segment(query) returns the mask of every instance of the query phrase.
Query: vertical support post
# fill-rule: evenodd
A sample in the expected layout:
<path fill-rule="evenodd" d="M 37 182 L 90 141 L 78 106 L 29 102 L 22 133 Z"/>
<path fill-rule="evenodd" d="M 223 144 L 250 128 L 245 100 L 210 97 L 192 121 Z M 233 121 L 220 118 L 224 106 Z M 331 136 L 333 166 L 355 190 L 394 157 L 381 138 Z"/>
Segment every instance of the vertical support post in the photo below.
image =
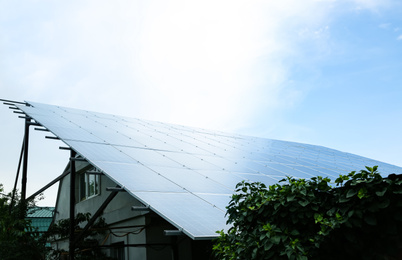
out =
<path fill-rule="evenodd" d="M 17 186 L 19 178 L 20 170 L 23 158 L 24 151 L 24 147 L 25 137 L 23 139 L 20 156 L 18 165 L 17 170 L 14 186 L 12 192 L 12 197 L 11 199 L 9 213 L 11 214 L 12 209 L 14 205 L 15 196 L 17 191 Z"/>
<path fill-rule="evenodd" d="M 172 239 L 172 247 L 173 259 L 175 260 L 179 260 L 179 254 L 178 241 L 177 236 L 173 236 Z"/>
<path fill-rule="evenodd" d="M 26 203 L 26 191 L 27 181 L 28 161 L 28 157 L 29 137 L 29 128 L 31 121 L 31 119 L 27 117 L 25 120 L 25 125 L 24 142 L 23 151 L 24 149 L 23 156 L 23 167 L 22 174 L 21 195 L 21 207 L 23 207 L 21 210 L 21 214 L 25 215 Z"/>
<path fill-rule="evenodd" d="M 71 150 L 70 157 L 70 212 L 69 217 L 70 217 L 69 238 L 69 258 L 70 260 L 74 260 L 75 244 L 74 245 L 75 237 L 75 233 L 74 235 L 75 229 L 75 184 L 76 176 L 75 161 L 74 159 L 76 155 L 75 151 Z"/>

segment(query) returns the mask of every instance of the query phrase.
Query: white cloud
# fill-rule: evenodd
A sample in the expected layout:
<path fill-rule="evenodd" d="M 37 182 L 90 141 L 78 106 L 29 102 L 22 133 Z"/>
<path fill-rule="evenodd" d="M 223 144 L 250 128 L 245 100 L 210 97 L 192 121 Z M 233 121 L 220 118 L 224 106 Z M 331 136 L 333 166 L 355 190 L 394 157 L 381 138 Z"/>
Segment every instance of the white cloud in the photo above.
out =
<path fill-rule="evenodd" d="M 356 9 L 375 12 L 391 3 L 386 0 L 302 1 L 294 0 L 272 1 L 214 1 L 210 0 L 198 1 L 155 0 L 141 1 L 128 0 L 104 1 L 71 1 L 67 3 L 49 1 L 0 1 L 0 91 L 3 97 L 18 100 L 23 99 L 171 122 L 234 131 L 242 127 L 249 126 L 266 136 L 267 130 L 279 136 L 286 129 L 282 136 L 297 139 L 298 134 L 315 130 L 286 122 L 281 117 L 281 112 L 300 103 L 311 86 L 294 81 L 289 76 L 294 68 L 312 66 L 311 73 L 314 79 L 316 60 L 331 56 L 331 24 L 340 13 Z"/>
<path fill-rule="evenodd" d="M 383 23 L 381 24 L 377 27 L 384 29 L 389 29 L 391 25 L 391 23 Z"/>
<path fill-rule="evenodd" d="M 27 99 L 56 103 L 120 114 L 124 113 L 158 120 L 217 128 L 234 128 L 248 124 L 253 116 L 261 110 L 267 115 L 295 103 L 302 95 L 292 95 L 288 93 L 306 91 L 302 89 L 288 89 L 287 78 L 291 67 L 300 60 L 306 63 L 331 51 L 329 46 L 331 15 L 338 6 L 337 1 L 256 1 L 252 3 L 241 1 L 171 1 L 77 1 L 67 5 L 29 3 L 22 11 L 19 5 L 7 5 L 8 12 L 2 22 L 19 21 L 4 29 L 2 45 L 8 52 L 5 58 L 8 62 L 1 76 L 16 86 L 14 95 L 22 95 Z M 379 1 L 355 1 L 346 3 L 354 3 L 365 8 L 371 8 L 379 5 Z M 31 10 L 42 10 L 36 13 Z"/>
<path fill-rule="evenodd" d="M 353 0 L 349 1 L 353 4 L 354 9 L 359 10 L 369 10 L 375 12 L 376 12 L 383 8 L 387 8 L 393 5 L 396 1 L 392 0 Z"/>
<path fill-rule="evenodd" d="M 402 35 L 399 35 L 397 38 L 397 40 L 402 40 Z"/>

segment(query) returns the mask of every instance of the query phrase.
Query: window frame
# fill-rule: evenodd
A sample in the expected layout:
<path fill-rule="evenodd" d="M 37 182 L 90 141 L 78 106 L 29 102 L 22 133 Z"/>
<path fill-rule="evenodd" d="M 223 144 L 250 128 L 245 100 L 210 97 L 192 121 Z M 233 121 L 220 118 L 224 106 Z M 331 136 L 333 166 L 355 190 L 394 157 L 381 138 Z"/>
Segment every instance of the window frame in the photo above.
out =
<path fill-rule="evenodd" d="M 79 174 L 78 175 L 78 189 L 79 201 L 83 201 L 100 195 L 101 193 L 101 176 L 98 174 L 88 173 L 88 171 L 83 172 Z M 93 171 L 95 169 L 93 168 L 89 170 L 89 171 Z M 92 187 L 90 186 L 93 185 Z"/>

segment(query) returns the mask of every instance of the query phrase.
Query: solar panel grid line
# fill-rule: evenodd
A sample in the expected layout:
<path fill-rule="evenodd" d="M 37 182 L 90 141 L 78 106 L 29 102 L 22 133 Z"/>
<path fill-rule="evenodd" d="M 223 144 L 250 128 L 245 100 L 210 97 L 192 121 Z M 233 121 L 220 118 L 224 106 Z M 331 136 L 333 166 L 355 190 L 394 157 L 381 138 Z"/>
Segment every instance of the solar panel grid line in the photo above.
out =
<path fill-rule="evenodd" d="M 273 184 L 277 183 L 281 180 L 285 178 L 287 176 L 264 175 L 266 174 L 256 173 L 239 173 L 240 176 L 245 179 L 249 182 L 259 182 L 263 183 L 268 187 Z"/>
<path fill-rule="evenodd" d="M 204 138 L 199 139 L 197 139 L 188 134 L 181 134 L 181 136 L 184 136 L 196 141 L 197 142 L 202 142 L 200 143 L 210 145 L 215 146 L 217 146 L 212 143 L 216 141 L 216 140 L 207 136 L 202 136 L 207 140 L 202 140 Z M 210 140 L 210 142 L 207 141 Z"/>
<path fill-rule="evenodd" d="M 130 194 L 147 205 L 151 205 L 153 210 L 194 239 L 210 237 L 216 237 L 215 231 L 225 227 L 224 206 L 230 198 L 227 193 L 234 192 L 236 183 L 241 180 L 260 181 L 268 185 L 274 184 L 287 175 L 292 175 L 298 178 L 306 178 L 319 175 L 337 177 L 340 173 L 347 174 L 346 168 L 353 166 L 360 167 L 368 163 L 377 163 L 383 166 L 385 172 L 400 168 L 358 156 L 323 147 L 305 144 L 236 135 L 229 135 L 225 133 L 118 116 L 40 104 L 36 103 L 33 108 L 27 110 L 40 123 L 46 127 L 62 140 L 118 184 L 124 185 Z M 184 204 L 183 213 L 178 214 L 177 208 Z M 197 212 L 198 208 L 206 209 L 207 215 Z"/>
<path fill-rule="evenodd" d="M 173 221 L 172 218 L 163 211 L 159 210 L 159 207 L 155 207 L 151 204 L 147 204 L 142 198 L 143 198 L 143 196 L 133 193 L 131 193 L 132 196 L 136 198 L 142 203 L 147 206 L 150 210 L 161 216 L 165 218 L 165 220 L 174 226 L 180 231 L 181 231 L 185 234 L 191 238 L 195 240 L 205 239 L 208 240 L 217 237 L 210 234 L 208 235 L 202 235 L 195 233 L 195 234 L 191 232 L 183 225 L 178 224 L 178 223 Z"/>
<path fill-rule="evenodd" d="M 208 201 L 213 201 L 214 203 L 214 207 L 215 207 L 226 213 L 227 209 L 227 206 L 232 198 L 232 195 L 234 194 L 219 194 L 201 193 L 197 193 L 196 195 Z"/>
<path fill-rule="evenodd" d="M 146 133 L 144 133 L 140 131 L 138 131 L 138 137 L 139 139 L 145 141 L 145 140 L 148 142 L 135 141 L 141 144 L 145 147 L 154 147 L 149 143 L 157 143 L 159 142 L 158 146 L 159 150 L 178 150 L 173 147 L 173 146 L 168 144 L 164 141 L 154 137 L 153 136 Z M 120 129 L 118 130 L 117 129 L 119 128 L 114 127 L 115 131 L 120 131 L 119 130 L 122 132 L 120 134 L 126 137 L 131 140 L 133 136 L 134 135 L 129 135 L 129 132 L 125 132 L 125 131 Z"/>
<path fill-rule="evenodd" d="M 212 149 L 222 149 L 219 146 L 211 142 L 206 140 L 202 140 L 203 138 L 194 139 L 193 137 L 192 143 L 189 144 L 199 144 L 196 146 L 204 150 L 209 151 Z M 184 137 L 181 138 L 180 141 L 183 141 L 187 138 L 183 138 L 186 137 L 190 137 L 186 135 L 183 135 Z M 189 143 L 188 141 L 187 143 Z"/>
<path fill-rule="evenodd" d="M 170 136 L 170 137 L 175 139 L 181 142 L 187 143 L 186 144 L 191 146 L 192 148 L 193 146 L 193 149 L 197 150 L 199 149 L 204 151 L 205 152 L 209 153 L 209 151 L 204 149 L 197 146 L 192 143 L 186 142 L 181 139 L 174 136 Z M 172 146 L 174 146 L 173 144 Z M 195 145 L 195 149 L 194 147 Z M 178 148 L 177 146 L 176 148 Z"/>
<path fill-rule="evenodd" d="M 221 139 L 221 140 L 215 136 L 205 136 L 205 140 L 208 142 L 213 143 L 219 143 L 219 145 L 227 146 L 229 148 L 236 148 L 235 144 L 234 146 L 233 143 L 233 142 L 227 139 Z"/>
<path fill-rule="evenodd" d="M 215 146 L 209 143 L 200 141 L 199 139 L 195 139 L 191 140 L 190 138 L 183 138 L 183 137 L 179 139 L 181 143 L 182 142 L 187 144 L 185 145 L 194 146 L 198 149 L 200 149 L 204 151 L 208 154 L 215 155 L 219 154 L 219 153 L 224 150 L 221 150 Z"/>
<path fill-rule="evenodd" d="M 302 163 L 300 159 L 299 158 L 295 158 L 293 159 L 287 156 L 278 155 L 277 157 L 282 159 L 284 163 L 284 164 L 293 165 L 302 165 Z"/>
<path fill-rule="evenodd" d="M 307 178 L 311 177 L 311 175 L 305 172 L 297 170 L 296 168 L 292 168 L 285 165 L 277 164 L 270 164 L 265 166 L 268 168 L 270 168 L 283 174 L 286 176 L 290 176 L 298 178 Z"/>
<path fill-rule="evenodd" d="M 162 173 L 157 172 L 154 167 L 149 167 L 148 165 L 144 164 L 143 164 L 140 162 L 138 163 L 149 169 L 157 173 L 162 177 L 178 186 L 190 193 L 192 193 L 189 189 L 168 178 Z M 101 164 L 100 166 L 98 163 L 97 168 L 98 166 L 101 170 L 103 168 Z M 93 164 L 97 164 L 95 160 L 93 163 Z M 210 203 L 212 205 L 214 204 L 209 202 L 207 203 Z M 216 183 L 220 185 L 222 184 L 218 183 Z"/>
<path fill-rule="evenodd" d="M 64 136 L 62 131 L 61 133 L 61 128 L 60 130 L 59 124 L 54 124 L 55 120 L 57 120 L 57 116 L 56 118 L 53 117 L 51 122 L 46 122 L 50 120 L 46 120 L 45 116 L 47 116 L 46 114 L 42 115 L 37 114 L 36 117 L 36 121 L 37 121 L 42 125 L 46 125 L 49 131 L 57 137 L 58 137 L 61 139 L 69 139 L 67 138 L 63 138 L 65 137 L 65 133 Z M 65 124 L 68 122 L 70 124 L 74 124 L 68 120 L 61 118 L 63 120 L 60 122 L 65 122 L 64 124 Z M 36 115 L 33 113 L 28 112 L 29 110 L 26 111 L 32 115 Z M 60 125 L 60 126 L 63 125 L 62 123 Z M 61 121 L 57 121 L 55 122 L 59 122 Z M 84 134 L 86 133 L 82 133 L 80 134 Z"/>
<path fill-rule="evenodd" d="M 258 152 L 254 154 L 256 154 L 260 153 L 260 154 L 264 155 L 262 158 L 266 158 L 265 157 L 265 155 L 269 155 L 269 154 L 274 155 L 280 155 L 280 154 L 283 150 L 281 149 L 266 147 L 265 146 L 261 147 L 255 149 L 256 148 L 252 146 L 249 148 L 254 149 L 257 151 Z"/>
<path fill-rule="evenodd" d="M 322 160 L 317 159 L 317 160 L 313 163 L 317 166 L 330 169 L 338 169 L 337 165 L 332 164 L 328 163 L 327 163 Z"/>
<path fill-rule="evenodd" d="M 54 128 L 52 129 L 55 129 L 55 133 L 57 130 L 57 135 L 59 138 L 77 140 L 83 139 L 85 140 L 89 140 L 86 138 L 91 138 L 90 142 L 91 141 L 95 141 L 93 142 L 100 141 L 104 141 L 99 137 L 94 135 L 89 131 L 83 128 L 78 124 L 63 116 L 60 116 L 59 119 L 57 117 L 52 119 L 52 121 L 61 119 L 60 120 L 60 127 Z M 77 129 L 72 126 L 78 127 L 78 131 L 77 135 L 79 135 L 75 138 L 71 138 L 71 135 L 75 132 L 77 132 Z M 69 122 L 66 124 L 70 125 L 69 131 L 64 131 L 62 131 L 66 129 L 65 123 L 62 122 Z M 52 125 L 52 123 L 51 122 L 46 125 Z M 70 130 L 74 129 L 76 131 L 70 131 Z"/>
<path fill-rule="evenodd" d="M 189 195 L 185 195 L 183 200 L 179 200 L 183 203 L 180 205 L 177 204 L 177 198 L 183 197 L 183 196 L 174 194 L 159 194 L 159 196 L 149 196 L 149 193 L 138 193 L 139 196 L 144 197 L 152 202 L 157 207 L 154 207 L 156 212 L 158 212 L 163 216 L 167 216 L 166 219 L 177 227 L 182 228 L 183 232 L 187 234 L 194 239 L 203 239 L 216 237 L 215 232 L 217 226 L 225 226 L 224 216 L 225 212 L 216 207 L 212 206 L 199 196 Z M 195 204 L 199 209 L 201 211 L 207 213 L 203 215 L 196 213 L 200 211 L 194 209 Z M 181 225 L 171 221 L 171 219 L 180 219 Z M 210 225 L 206 225 L 205 219 L 210 220 Z M 218 211 L 220 217 L 216 218 L 210 216 L 217 216 Z M 183 218 L 184 216 L 188 216 L 188 218 Z M 198 203 L 203 200 L 203 203 Z"/>
<path fill-rule="evenodd" d="M 201 172 L 203 171 L 197 170 L 194 171 L 202 175 L 217 183 L 218 183 L 224 187 L 228 190 L 232 191 L 231 195 L 232 194 L 234 193 L 236 184 L 241 181 L 242 180 L 240 180 L 232 185 L 228 184 L 226 184 L 226 182 L 223 183 L 218 180 L 219 179 L 218 176 L 209 176 L 204 173 Z"/>
<path fill-rule="evenodd" d="M 124 180 L 128 183 L 124 186 L 133 193 L 138 192 L 160 192 L 183 193 L 188 193 L 189 191 L 185 188 L 176 183 L 157 172 L 153 169 L 146 165 L 139 163 L 138 165 L 132 164 L 121 164 L 114 162 L 110 162 L 94 161 L 93 163 L 99 167 L 102 171 L 106 172 L 107 177 L 112 173 L 116 176 L 120 176 L 121 180 Z M 144 170 L 148 172 L 146 176 L 144 173 Z M 126 174 L 123 176 L 120 175 Z"/>
<path fill-rule="evenodd" d="M 250 172 L 259 172 L 257 170 L 253 169 L 253 170 L 248 171 Z M 230 188 L 234 189 L 234 185 L 233 187 L 229 187 L 223 184 L 221 185 L 223 185 L 229 188 Z M 212 178 L 210 177 L 209 177 L 210 178 L 214 180 L 213 176 Z M 212 164 L 213 164 L 213 162 L 209 162 Z M 240 171 L 243 172 L 247 172 L 245 171 Z M 194 171 L 199 172 L 197 170 Z M 207 161 L 209 160 L 204 160 Z M 230 168 L 229 171 L 230 173 Z M 219 183 L 218 180 L 217 182 Z M 249 169 L 251 169 L 250 167 Z"/>
<path fill-rule="evenodd" d="M 288 165 L 297 165 L 297 161 L 293 160 L 294 161 L 287 160 L 282 157 L 278 155 L 274 155 L 276 156 L 273 156 L 272 161 L 275 162 Z"/>
<path fill-rule="evenodd" d="M 218 171 L 208 170 L 202 169 L 204 170 L 194 170 L 197 172 L 219 183 L 220 183 L 230 190 L 235 190 L 236 185 L 240 182 L 244 180 L 249 180 L 246 178 L 238 173 L 227 171 Z"/>
<path fill-rule="evenodd" d="M 160 172 L 162 175 L 178 184 L 179 185 L 186 188 L 186 190 L 190 193 L 204 192 L 220 194 L 230 192 L 234 193 L 234 186 L 232 189 L 211 178 L 195 170 L 190 169 L 186 168 L 180 169 L 168 169 L 155 166 L 150 166 L 150 168 L 156 172 Z M 182 176 L 187 176 L 187 178 L 193 180 L 190 182 Z M 185 172 L 185 174 L 182 173 Z"/>
<path fill-rule="evenodd" d="M 213 154 L 212 152 L 205 148 L 201 147 L 195 143 L 192 143 L 187 140 L 184 139 L 173 135 L 170 135 L 171 140 L 180 145 L 172 145 L 179 149 L 183 151 L 187 151 L 186 150 L 185 148 L 190 149 L 191 153 L 200 154 Z"/>
<path fill-rule="evenodd" d="M 325 168 L 319 167 L 314 167 L 316 168 L 310 167 L 312 169 L 319 172 L 318 176 L 329 177 L 334 180 L 338 177 L 339 177 L 339 174 L 344 174 L 348 172 L 346 171 L 341 170 L 337 171 L 333 171 Z"/>
<path fill-rule="evenodd" d="M 67 120 L 70 122 L 71 122 L 71 120 Z M 84 158 L 86 157 L 85 155 Z M 62 118 L 64 118 L 63 116 Z M 65 119 L 66 119 L 66 118 L 65 117 Z M 95 122 L 96 122 L 96 121 L 95 120 Z M 121 151 L 120 150 L 120 152 L 121 152 Z"/>
<path fill-rule="evenodd" d="M 298 170 L 306 173 L 315 177 L 317 176 L 328 177 L 332 177 L 332 174 L 331 176 L 325 175 L 323 175 L 320 171 L 313 169 L 309 167 L 303 166 L 295 166 L 294 168 Z"/>

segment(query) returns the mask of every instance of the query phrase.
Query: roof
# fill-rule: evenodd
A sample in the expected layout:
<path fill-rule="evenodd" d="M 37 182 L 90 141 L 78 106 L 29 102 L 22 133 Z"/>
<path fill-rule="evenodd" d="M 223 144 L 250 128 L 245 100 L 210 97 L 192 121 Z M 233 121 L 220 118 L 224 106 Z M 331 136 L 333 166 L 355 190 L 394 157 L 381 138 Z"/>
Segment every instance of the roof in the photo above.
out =
<path fill-rule="evenodd" d="M 55 208 L 53 207 L 33 207 L 28 209 L 27 217 L 30 218 L 52 218 Z"/>
<path fill-rule="evenodd" d="M 33 228 L 37 228 L 37 231 L 41 232 L 45 232 L 48 230 L 53 218 L 54 211 L 55 207 L 34 207 L 28 209 L 27 219 L 31 220 L 31 224 Z"/>
<path fill-rule="evenodd" d="M 243 180 L 258 181 L 270 185 L 276 183 L 287 175 L 302 178 L 308 178 L 319 175 L 335 178 L 340 174 L 345 174 L 353 170 L 359 170 L 367 166 L 378 165 L 383 175 L 402 171 L 399 167 L 356 155 L 319 146 L 239 135 L 119 116 L 37 103 L 27 102 L 32 106 L 18 106 L 24 112 L 50 131 L 89 162 L 122 187 L 134 197 L 193 239 L 211 239 L 217 237 L 216 230 L 228 229 L 225 216 L 226 208 L 237 183 Z"/>

